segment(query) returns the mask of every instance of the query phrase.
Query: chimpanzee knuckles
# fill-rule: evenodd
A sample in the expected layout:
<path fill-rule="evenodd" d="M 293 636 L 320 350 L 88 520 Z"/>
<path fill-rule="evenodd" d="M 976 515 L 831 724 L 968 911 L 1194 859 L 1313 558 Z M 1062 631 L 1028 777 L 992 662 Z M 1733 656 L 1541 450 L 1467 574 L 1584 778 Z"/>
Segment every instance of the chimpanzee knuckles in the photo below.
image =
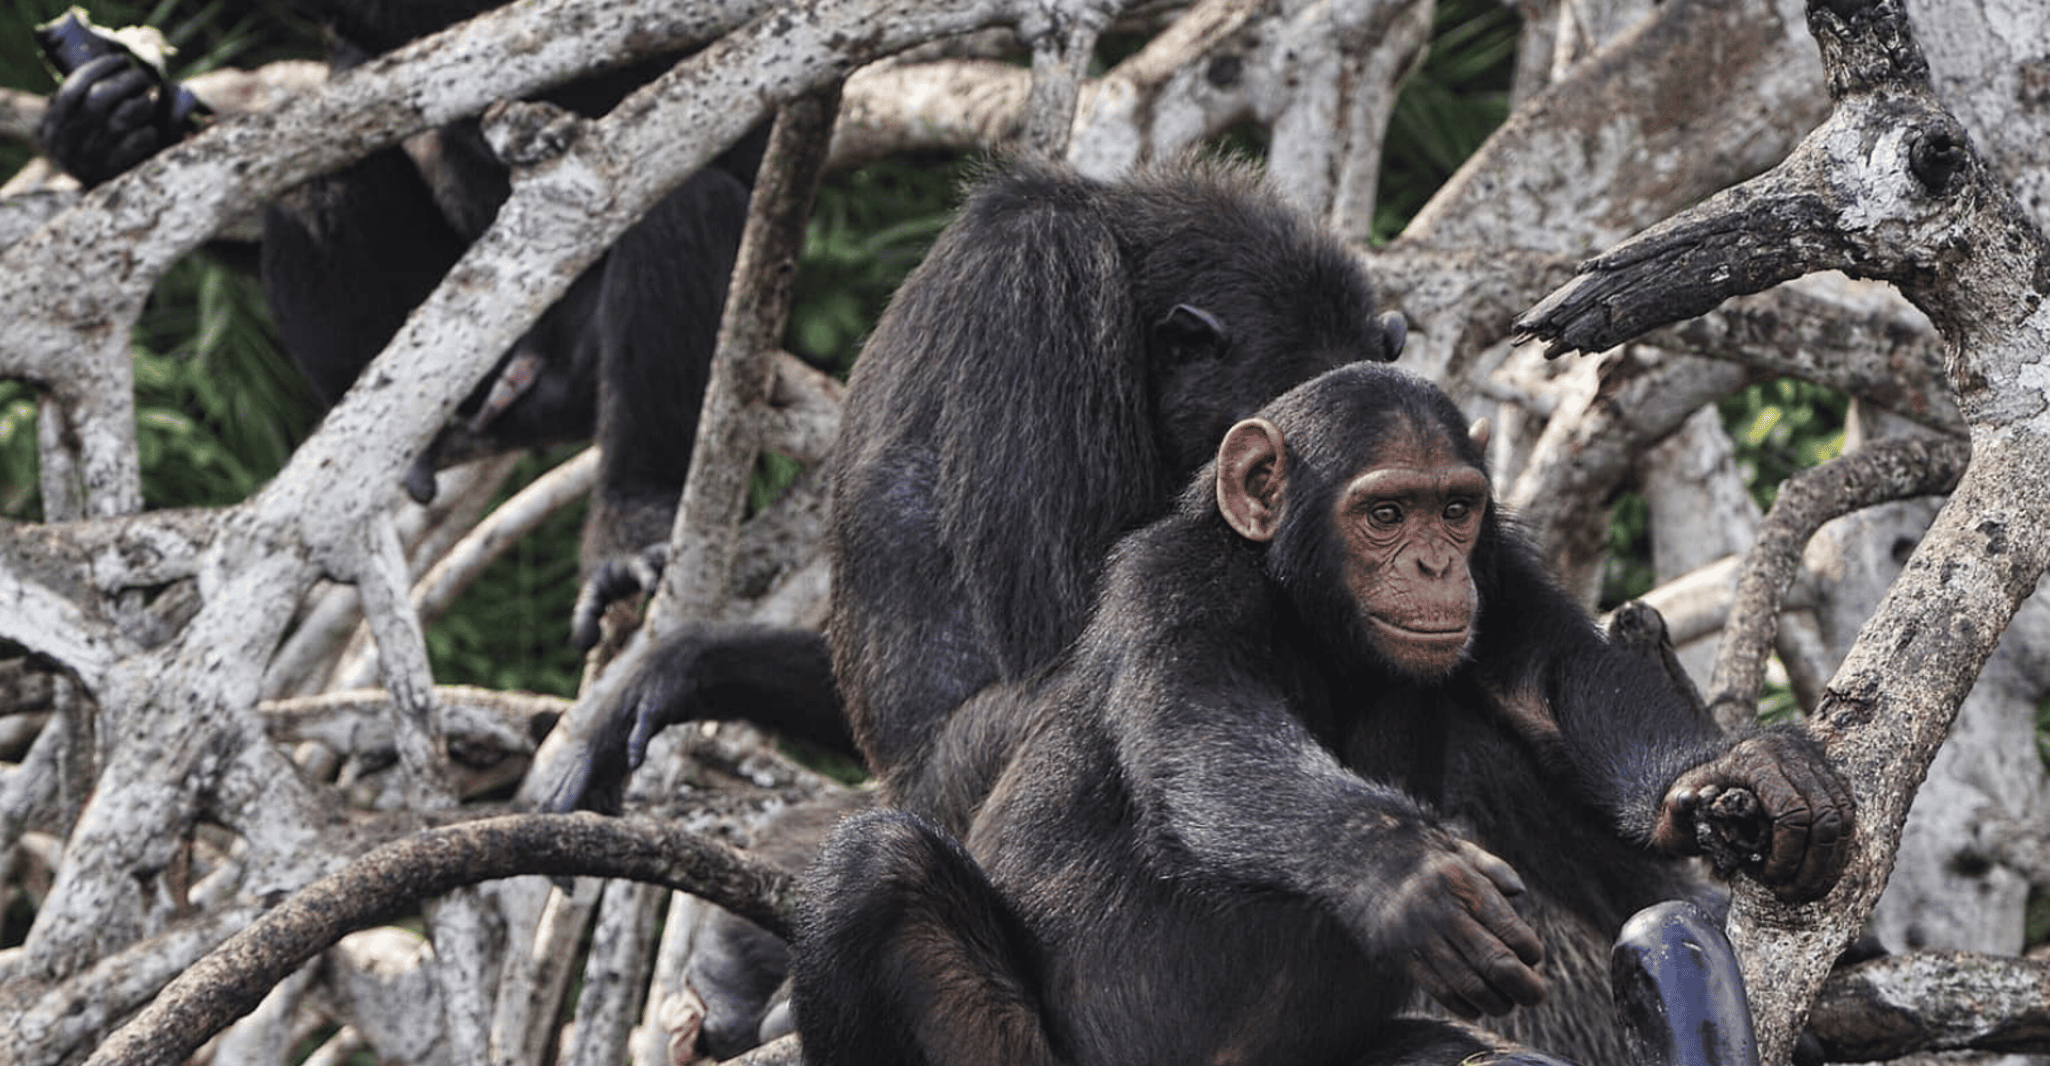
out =
<path fill-rule="evenodd" d="M 1833 888 L 1848 864 L 1855 836 L 1855 804 L 1849 789 L 1816 742 L 1795 728 L 1766 729 L 1738 740 L 1722 754 L 1681 774 L 1666 792 L 1653 841 L 1668 852 L 1690 854 L 1702 850 L 1697 841 L 1698 821 L 1714 816 L 1705 798 L 1727 790 L 1744 789 L 1756 796 L 1764 821 L 1764 838 L 1741 866 L 1786 903 L 1814 901 Z"/>
<path fill-rule="evenodd" d="M 156 80 L 125 55 L 104 55 L 89 61 L 73 72 L 54 95 L 39 125 L 38 137 L 45 154 L 84 185 L 91 188 L 122 173 L 161 149 L 166 141 L 154 122 Z"/>
<path fill-rule="evenodd" d="M 1418 884 L 1401 890 L 1419 908 L 1398 922 L 1415 927 L 1402 930 L 1399 940 L 1410 940 L 1408 968 L 1420 987 L 1442 1005 L 1462 1017 L 1505 1014 L 1517 1006 L 1542 1002 L 1548 987 L 1535 968 L 1545 957 L 1540 939 L 1507 900 L 1526 891 L 1522 880 L 1508 864 L 1470 842 L 1460 841 L 1452 854 L 1432 858 L 1415 876 Z"/>

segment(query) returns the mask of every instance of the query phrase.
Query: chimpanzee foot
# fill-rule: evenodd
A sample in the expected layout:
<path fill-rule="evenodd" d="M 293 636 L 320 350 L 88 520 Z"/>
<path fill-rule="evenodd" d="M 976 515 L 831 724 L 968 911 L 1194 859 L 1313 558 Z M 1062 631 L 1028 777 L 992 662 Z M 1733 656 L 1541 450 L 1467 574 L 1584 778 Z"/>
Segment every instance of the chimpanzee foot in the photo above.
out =
<path fill-rule="evenodd" d="M 1626 923 L 1612 951 L 1612 993 L 1632 1058 L 1645 1066 L 1759 1066 L 1756 1040 L 1740 967 L 1722 927 L 1691 902 L 1669 901 L 1642 910 Z"/>
<path fill-rule="evenodd" d="M 637 552 L 607 557 L 595 566 L 583 582 L 573 610 L 571 634 L 571 644 L 580 651 L 587 651 L 599 642 L 603 616 L 611 603 L 654 592 L 666 565 L 668 548 L 666 542 L 650 545 Z"/>

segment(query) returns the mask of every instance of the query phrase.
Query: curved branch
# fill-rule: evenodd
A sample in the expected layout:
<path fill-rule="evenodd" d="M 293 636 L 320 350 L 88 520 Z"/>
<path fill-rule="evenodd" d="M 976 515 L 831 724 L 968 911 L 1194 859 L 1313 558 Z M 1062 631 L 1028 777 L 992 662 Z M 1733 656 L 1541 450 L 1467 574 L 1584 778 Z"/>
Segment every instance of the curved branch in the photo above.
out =
<path fill-rule="evenodd" d="M 1890 288 L 1864 285 L 1882 295 L 1865 297 L 1851 288 L 1860 284 L 1836 275 L 1832 286 L 1825 275 L 1805 278 L 1767 292 L 1734 298 L 1713 311 L 1646 334 L 1646 341 L 1659 347 L 1737 363 L 1772 375 L 1798 378 L 1854 396 L 1932 428 L 1962 434 L 1965 426 L 1944 376 L 1944 342 Z"/>
<path fill-rule="evenodd" d="M 1952 438 L 1912 438 L 1881 441 L 1798 474 L 1784 482 L 1744 563 L 1712 675 L 1710 707 L 1725 730 L 1750 722 L 1763 684 L 1766 660 L 1775 641 L 1782 597 L 1795 580 L 1806 544 L 1823 524 L 1847 513 L 1899 499 L 1947 493 L 1954 488 L 1971 458 L 1967 442 Z"/>
<path fill-rule="evenodd" d="M 1543 555 L 1551 561 L 1569 590 L 1591 601 L 1598 563 L 1606 552 L 1607 524 L 1579 521 L 1576 516 L 1604 513 L 1603 504 L 1629 473 L 1645 449 L 1672 433 L 1703 405 L 1741 387 L 1749 375 L 1743 367 L 1680 355 L 1631 351 L 1604 363 L 1596 372 L 1599 379 L 1591 395 L 1584 393 L 1584 409 L 1550 419 L 1534 453 L 1537 457 L 1502 496 L 1537 537 Z"/>
<path fill-rule="evenodd" d="M 487 880 L 529 874 L 623 878 L 687 891 L 788 937 L 794 879 L 705 837 L 650 820 L 609 818 L 582 812 L 574 815 L 514 815 L 431 830 L 374 849 L 340 872 L 307 886 L 187 969 L 144 1010 L 99 1047 L 87 1066 L 126 1066 L 183 1061 L 208 1038 L 254 1007 L 279 980 L 351 931 L 377 923 L 422 900 Z"/>

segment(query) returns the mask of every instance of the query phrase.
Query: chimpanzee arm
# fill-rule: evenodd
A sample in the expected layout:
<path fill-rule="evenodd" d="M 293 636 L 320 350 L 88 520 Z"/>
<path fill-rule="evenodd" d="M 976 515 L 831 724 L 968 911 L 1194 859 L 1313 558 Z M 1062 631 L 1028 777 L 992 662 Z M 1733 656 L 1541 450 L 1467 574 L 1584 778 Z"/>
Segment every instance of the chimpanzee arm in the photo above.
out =
<path fill-rule="evenodd" d="M 639 766 L 655 733 L 667 725 L 689 720 L 745 720 L 844 756 L 858 759 L 833 682 L 831 663 L 822 637 L 816 632 L 794 628 L 698 623 L 683 626 L 650 651 L 645 667 L 623 681 L 600 713 L 600 732 L 590 748 L 575 755 L 573 769 L 557 784 L 545 806 L 550 811 L 586 808 L 617 813 L 629 772 Z"/>
<path fill-rule="evenodd" d="M 1508 899 L 1524 891 L 1522 881 L 1506 863 L 1439 826 L 1403 793 L 1345 770 L 1289 711 L 1279 694 L 1170 653 L 1160 656 L 1169 669 L 1128 669 L 1112 689 L 1114 741 L 1145 842 L 1174 875 L 1257 892 L 1277 891 L 1303 899 L 1341 921 L 1364 949 L 1460 1015 L 1497 1014 L 1541 1000 L 1546 984 L 1534 968 L 1544 954 L 1537 935 L 1516 913 Z"/>
<path fill-rule="evenodd" d="M 1169 521 L 1122 541 L 1103 600 L 1065 672 L 1068 702 L 1103 701 L 1100 721 L 1109 755 L 1134 807 L 1129 819 L 1141 851 L 1160 864 L 1163 877 L 1211 883 L 1227 891 L 1280 892 L 1322 910 L 1348 928 L 1361 948 L 1462 1014 L 1499 1013 L 1543 998 L 1542 945 L 1507 900 L 1524 887 L 1508 864 L 1446 830 L 1401 791 L 1347 770 L 1308 728 L 1282 679 L 1317 671 L 1278 631 L 1274 590 L 1262 565 L 1229 540 L 1230 531 Z M 1397 714 L 1411 710 L 1398 695 L 1392 705 L 1344 709 L 1345 714 Z"/>
<path fill-rule="evenodd" d="M 1475 656 L 1488 688 L 1500 695 L 1521 728 L 1556 731 L 1538 742 L 1559 762 L 1587 802 L 1608 814 L 1622 838 L 1674 854 L 1696 854 L 1704 848 L 1702 817 L 1725 817 L 1708 803 L 1724 791 L 1744 790 L 1756 797 L 1757 807 L 1740 812 L 1755 827 L 1716 826 L 1714 833 L 1745 837 L 1743 867 L 1790 899 L 1812 898 L 1831 887 L 1848 859 L 1854 816 L 1849 791 L 1817 745 L 1795 726 L 1723 734 L 1659 666 L 1643 656 L 1610 644 L 1581 610 L 1551 583 L 1528 554 L 1512 544 L 1498 562 L 1492 607 L 1484 616 L 1484 638 Z"/>

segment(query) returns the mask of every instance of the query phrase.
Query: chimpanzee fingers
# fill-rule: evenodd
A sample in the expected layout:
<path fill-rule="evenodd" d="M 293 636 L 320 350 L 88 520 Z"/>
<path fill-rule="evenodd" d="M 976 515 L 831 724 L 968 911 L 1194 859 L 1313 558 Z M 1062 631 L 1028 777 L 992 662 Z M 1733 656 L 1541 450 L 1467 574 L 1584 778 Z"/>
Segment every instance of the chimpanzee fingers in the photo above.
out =
<path fill-rule="evenodd" d="M 49 102 L 58 120 L 78 119 L 102 122 L 126 99 L 146 96 L 155 80 L 125 55 L 112 54 L 97 57 L 81 65 L 67 76 Z"/>
<path fill-rule="evenodd" d="M 1833 887 L 1849 862 L 1851 838 L 1850 827 L 1841 807 L 1828 806 L 1817 808 L 1804 804 L 1774 815 L 1771 851 L 1759 876 L 1784 902 L 1799 903 L 1819 898 Z"/>
<path fill-rule="evenodd" d="M 1510 864 L 1470 841 L 1462 840 L 1456 844 L 1461 856 L 1479 872 L 1489 879 L 1502 894 L 1508 896 L 1522 895 L 1527 889 L 1519 873 Z"/>
<path fill-rule="evenodd" d="M 633 726 L 626 750 L 626 762 L 629 770 L 638 769 L 643 763 L 653 738 L 670 723 L 663 711 L 670 701 L 666 685 L 642 691 L 635 701 L 633 709 Z"/>
<path fill-rule="evenodd" d="M 1756 876 L 1785 901 L 1799 902 L 1817 898 L 1832 888 L 1848 861 L 1852 833 L 1851 802 L 1847 787 L 1815 750 L 1784 735 L 1768 734 L 1731 753 L 1748 772 L 1740 783 L 1757 797 L 1768 824 L 1769 837 Z"/>
<path fill-rule="evenodd" d="M 1415 968 L 1420 983 L 1435 1000 L 1462 1017 L 1506 1014 L 1518 1005 L 1530 1005 L 1541 1001 L 1547 992 L 1545 980 L 1519 953 L 1471 922 L 1450 937 L 1437 939 L 1423 950 Z"/>
<path fill-rule="evenodd" d="M 75 70 L 52 96 L 37 129 L 42 150 L 61 167 L 89 188 L 120 172 L 107 161 L 109 138 L 134 132 L 133 125 L 125 129 L 113 128 L 112 118 L 122 103 L 140 98 L 146 105 L 153 81 L 124 56 L 115 55 L 96 58 Z"/>
<path fill-rule="evenodd" d="M 110 177 L 125 173 L 155 154 L 160 147 L 159 138 L 153 129 L 146 127 L 135 130 L 117 140 L 104 156 Z"/>

